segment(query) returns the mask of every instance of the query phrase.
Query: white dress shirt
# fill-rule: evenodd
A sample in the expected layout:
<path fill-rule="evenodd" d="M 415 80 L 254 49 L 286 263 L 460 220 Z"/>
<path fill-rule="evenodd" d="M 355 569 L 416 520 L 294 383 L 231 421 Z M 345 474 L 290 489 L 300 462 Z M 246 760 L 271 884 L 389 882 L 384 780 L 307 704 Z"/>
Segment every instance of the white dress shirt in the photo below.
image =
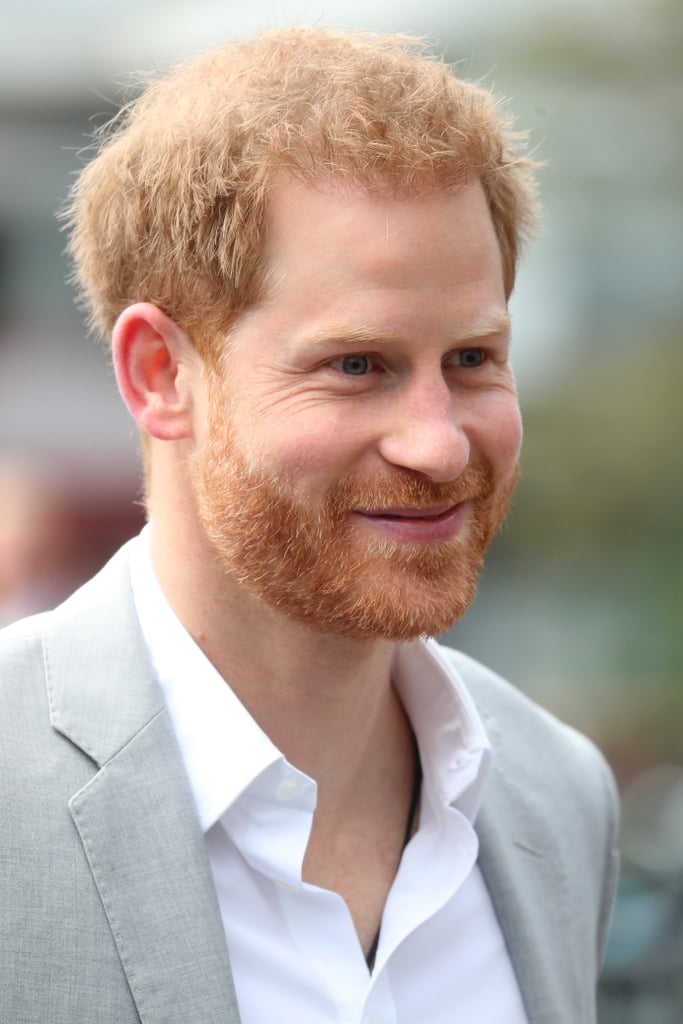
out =
<path fill-rule="evenodd" d="M 393 678 L 417 738 L 423 770 L 419 827 L 405 850 L 385 906 L 374 970 L 369 971 L 346 904 L 339 895 L 302 881 L 302 866 L 316 805 L 316 782 L 292 766 L 264 733 L 174 615 L 152 572 L 145 530 L 131 553 L 131 580 L 142 631 L 172 719 L 206 841 L 227 940 L 242 1024 L 265 1024 L 282 1021 L 300 1024 L 466 1024 L 528 1024 L 514 972 L 486 887 L 476 863 L 479 844 L 473 826 L 491 754 L 483 726 L 469 694 L 432 640 L 397 645 Z"/>

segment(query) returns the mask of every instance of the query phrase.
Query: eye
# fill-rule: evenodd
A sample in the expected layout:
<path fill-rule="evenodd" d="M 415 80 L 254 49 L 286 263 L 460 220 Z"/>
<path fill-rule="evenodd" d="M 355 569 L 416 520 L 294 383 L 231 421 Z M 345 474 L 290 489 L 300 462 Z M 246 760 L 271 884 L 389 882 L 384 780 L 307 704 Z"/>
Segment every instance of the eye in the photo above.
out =
<path fill-rule="evenodd" d="M 459 350 L 456 354 L 454 358 L 458 365 L 464 368 L 471 369 L 477 368 L 481 366 L 486 362 L 487 354 L 484 348 L 476 347 Z"/>
<path fill-rule="evenodd" d="M 372 368 L 372 362 L 369 356 L 354 354 L 334 360 L 333 365 L 346 375 L 355 376 L 361 376 L 367 374 Z"/>

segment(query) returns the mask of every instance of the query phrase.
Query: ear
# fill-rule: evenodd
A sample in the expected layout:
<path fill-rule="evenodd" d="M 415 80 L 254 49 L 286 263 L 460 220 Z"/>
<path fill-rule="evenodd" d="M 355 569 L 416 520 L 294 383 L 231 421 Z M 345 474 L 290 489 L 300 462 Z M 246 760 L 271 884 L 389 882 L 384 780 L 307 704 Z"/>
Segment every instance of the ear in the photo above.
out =
<path fill-rule="evenodd" d="M 148 303 L 137 303 L 125 309 L 116 322 L 112 337 L 112 349 L 115 372 L 121 394 L 135 420 L 151 436 L 164 440 L 176 440 L 191 436 L 193 387 L 199 379 L 199 358 L 189 340 L 174 321 L 155 305 Z"/>

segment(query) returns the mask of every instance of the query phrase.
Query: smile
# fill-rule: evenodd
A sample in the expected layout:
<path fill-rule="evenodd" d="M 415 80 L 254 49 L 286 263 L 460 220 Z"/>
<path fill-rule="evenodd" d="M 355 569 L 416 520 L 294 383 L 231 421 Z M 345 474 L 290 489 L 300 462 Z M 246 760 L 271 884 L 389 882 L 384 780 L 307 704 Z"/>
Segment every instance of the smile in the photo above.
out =
<path fill-rule="evenodd" d="M 395 540 L 416 543 L 426 543 L 452 539 L 460 533 L 466 521 L 468 502 L 462 502 L 455 505 L 420 508 L 399 508 L 393 507 L 382 509 L 354 510 L 354 516 L 357 520 Z"/>

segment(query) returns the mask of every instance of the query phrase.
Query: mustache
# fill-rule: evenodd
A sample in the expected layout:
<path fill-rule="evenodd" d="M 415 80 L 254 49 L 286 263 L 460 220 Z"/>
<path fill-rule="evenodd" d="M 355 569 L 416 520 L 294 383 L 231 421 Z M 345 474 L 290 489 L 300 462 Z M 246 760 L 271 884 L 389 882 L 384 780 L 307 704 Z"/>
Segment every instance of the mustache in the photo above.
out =
<path fill-rule="evenodd" d="M 343 478 L 328 497 L 327 503 L 329 510 L 336 514 L 359 508 L 372 508 L 374 512 L 399 507 L 425 509 L 438 505 L 453 506 L 468 500 L 487 498 L 493 490 L 493 473 L 484 463 L 468 465 L 456 479 L 446 482 L 434 482 L 406 470 L 397 470 L 368 479 Z"/>

